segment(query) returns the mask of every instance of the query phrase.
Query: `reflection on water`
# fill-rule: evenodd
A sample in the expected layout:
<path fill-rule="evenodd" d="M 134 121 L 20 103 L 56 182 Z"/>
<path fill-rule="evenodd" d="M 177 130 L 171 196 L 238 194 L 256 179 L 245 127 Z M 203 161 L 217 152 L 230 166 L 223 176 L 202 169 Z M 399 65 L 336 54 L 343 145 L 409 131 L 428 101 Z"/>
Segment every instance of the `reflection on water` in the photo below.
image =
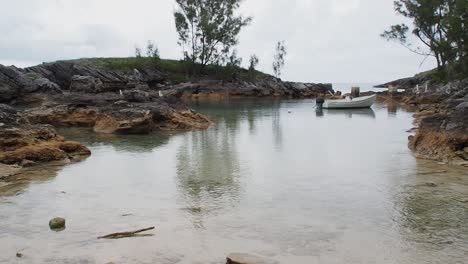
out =
<path fill-rule="evenodd" d="M 145 136 L 137 135 L 120 135 L 116 134 L 94 133 L 91 129 L 75 128 L 69 129 L 57 129 L 59 134 L 63 135 L 66 139 L 72 139 L 80 142 L 88 146 L 95 147 L 105 145 L 110 145 L 118 151 L 129 152 L 148 152 L 159 146 L 167 144 L 172 135 L 176 135 L 178 132 L 161 132 L 156 135 Z"/>
<path fill-rule="evenodd" d="M 183 137 L 182 143 L 179 148 L 176 156 L 177 160 L 177 177 L 182 196 L 188 208 L 196 218 L 192 221 L 196 227 L 203 228 L 203 215 L 216 210 L 222 209 L 222 205 L 215 203 L 221 199 L 235 201 L 239 195 L 240 188 L 238 181 L 241 171 L 239 159 L 239 155 L 236 149 L 236 138 L 233 134 L 236 130 L 228 129 L 225 122 L 221 122 L 217 124 L 217 129 L 189 133 Z"/>
<path fill-rule="evenodd" d="M 0 197 L 7 196 L 16 195 L 25 189 L 30 185 L 31 181 L 38 182 L 44 182 L 49 180 L 56 176 L 59 171 L 63 168 L 64 164 L 63 162 L 57 162 L 44 165 L 42 165 L 31 168 L 26 168 L 21 170 L 9 179 L 5 181 L 0 182 Z"/>
<path fill-rule="evenodd" d="M 348 118 L 353 118 L 353 116 L 366 117 L 375 118 L 376 116 L 374 110 L 371 108 L 351 109 L 327 109 L 317 108 L 316 111 L 316 115 L 317 117 L 321 117 L 329 115 L 340 115 L 344 116 Z"/>
<path fill-rule="evenodd" d="M 36 170 L 22 181 L 23 186 L 0 191 L 0 263 L 15 263 L 18 250 L 24 253 L 21 263 L 220 263 L 224 263 L 226 254 L 233 252 L 254 253 L 284 263 L 399 263 L 408 264 L 443 263 L 465 263 L 468 250 L 468 172 L 460 168 L 445 167 L 432 162 L 415 160 L 407 148 L 407 131 L 412 125 L 412 114 L 391 105 L 375 104 L 372 109 L 316 111 L 314 100 L 235 100 L 231 101 L 191 102 L 193 108 L 210 116 L 215 123 L 211 129 L 171 133 L 157 133 L 147 136 L 121 136 L 96 134 L 86 130 L 64 130 L 59 132 L 69 139 L 82 141 L 92 149 L 93 155 L 82 162 L 49 170 Z M 102 242 L 94 237 L 108 233 L 142 228 L 147 226 L 157 226 L 155 236 Z M 60 215 L 67 219 L 67 229 L 61 233 L 50 232 L 47 224 L 49 219 Z"/>

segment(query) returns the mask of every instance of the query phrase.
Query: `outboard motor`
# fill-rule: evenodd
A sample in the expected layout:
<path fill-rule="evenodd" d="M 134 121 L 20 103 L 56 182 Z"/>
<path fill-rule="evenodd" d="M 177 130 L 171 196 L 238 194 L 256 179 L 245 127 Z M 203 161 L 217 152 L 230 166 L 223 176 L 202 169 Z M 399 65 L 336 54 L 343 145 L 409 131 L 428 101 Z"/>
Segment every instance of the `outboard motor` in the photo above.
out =
<path fill-rule="evenodd" d="M 321 109 L 325 101 L 323 98 L 320 97 L 316 99 L 316 107 L 319 109 Z"/>

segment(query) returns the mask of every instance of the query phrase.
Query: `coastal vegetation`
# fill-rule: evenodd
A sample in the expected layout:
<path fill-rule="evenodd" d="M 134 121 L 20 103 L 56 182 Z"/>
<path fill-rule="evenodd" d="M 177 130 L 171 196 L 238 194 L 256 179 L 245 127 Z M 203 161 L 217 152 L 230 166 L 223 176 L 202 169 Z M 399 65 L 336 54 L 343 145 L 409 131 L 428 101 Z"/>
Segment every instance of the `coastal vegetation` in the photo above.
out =
<path fill-rule="evenodd" d="M 285 64 L 285 57 L 287 54 L 286 46 L 284 41 L 278 41 L 276 45 L 275 53 L 273 63 L 272 65 L 274 74 L 278 78 L 281 76 L 282 70 Z"/>
<path fill-rule="evenodd" d="M 190 73 L 195 74 L 201 72 L 209 65 L 214 65 L 233 64 L 233 59 L 236 55 L 233 49 L 238 42 L 238 36 L 242 28 L 246 26 L 252 21 L 252 17 L 244 17 L 235 13 L 239 7 L 242 0 L 202 0 L 198 1 L 184 0 L 176 0 L 179 8 L 174 12 L 175 24 L 179 39 L 178 43 L 183 49 L 184 60 L 189 64 Z"/>
<path fill-rule="evenodd" d="M 421 55 L 426 58 L 430 56 L 435 58 L 437 65 L 437 71 L 430 75 L 434 80 L 445 81 L 464 78 L 468 76 L 468 30 L 467 26 L 468 16 L 468 1 L 464 0 L 399 0 L 394 2 L 394 8 L 397 13 L 411 20 L 413 25 L 401 24 L 392 25 L 389 30 L 385 31 L 381 36 L 388 40 L 393 40 L 398 42 L 413 52 Z M 416 37 L 417 41 L 413 41 L 410 37 L 410 32 Z"/>

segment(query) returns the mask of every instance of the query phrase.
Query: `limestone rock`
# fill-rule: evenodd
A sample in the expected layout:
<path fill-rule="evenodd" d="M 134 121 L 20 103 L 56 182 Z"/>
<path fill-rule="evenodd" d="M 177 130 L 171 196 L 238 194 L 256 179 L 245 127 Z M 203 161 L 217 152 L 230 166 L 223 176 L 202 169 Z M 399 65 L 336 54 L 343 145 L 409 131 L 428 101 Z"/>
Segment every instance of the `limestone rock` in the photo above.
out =
<path fill-rule="evenodd" d="M 34 86 L 35 91 L 39 92 L 50 93 L 63 93 L 59 86 L 55 83 L 50 81 L 49 79 L 44 78 L 41 78 L 34 80 Z"/>
<path fill-rule="evenodd" d="M 101 92 L 103 88 L 103 84 L 101 80 L 97 78 L 90 76 L 85 76 L 75 75 L 71 78 L 70 91 L 75 92 L 96 93 Z"/>
<path fill-rule="evenodd" d="M 149 102 L 151 101 L 150 94 L 147 92 L 146 92 L 139 90 L 128 90 L 123 92 L 124 98 L 129 102 L 138 102 L 140 103 Z"/>
<path fill-rule="evenodd" d="M 32 81 L 25 76 L 21 71 L 13 66 L 7 67 L 0 64 L 0 102 L 8 102 L 18 97 L 22 92 L 24 90 L 33 86 Z"/>

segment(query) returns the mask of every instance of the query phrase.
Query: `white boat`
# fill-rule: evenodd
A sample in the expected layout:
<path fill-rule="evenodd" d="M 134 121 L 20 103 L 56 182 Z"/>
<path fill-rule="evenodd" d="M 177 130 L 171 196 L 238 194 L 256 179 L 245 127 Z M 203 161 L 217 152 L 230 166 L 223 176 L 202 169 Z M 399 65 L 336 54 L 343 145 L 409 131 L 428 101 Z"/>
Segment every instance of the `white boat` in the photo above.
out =
<path fill-rule="evenodd" d="M 334 100 L 325 100 L 322 107 L 326 109 L 340 109 L 361 108 L 370 108 L 374 103 L 376 99 L 377 95 L 369 95 L 371 96 L 366 96 L 353 98 L 347 97 L 346 99 Z"/>

